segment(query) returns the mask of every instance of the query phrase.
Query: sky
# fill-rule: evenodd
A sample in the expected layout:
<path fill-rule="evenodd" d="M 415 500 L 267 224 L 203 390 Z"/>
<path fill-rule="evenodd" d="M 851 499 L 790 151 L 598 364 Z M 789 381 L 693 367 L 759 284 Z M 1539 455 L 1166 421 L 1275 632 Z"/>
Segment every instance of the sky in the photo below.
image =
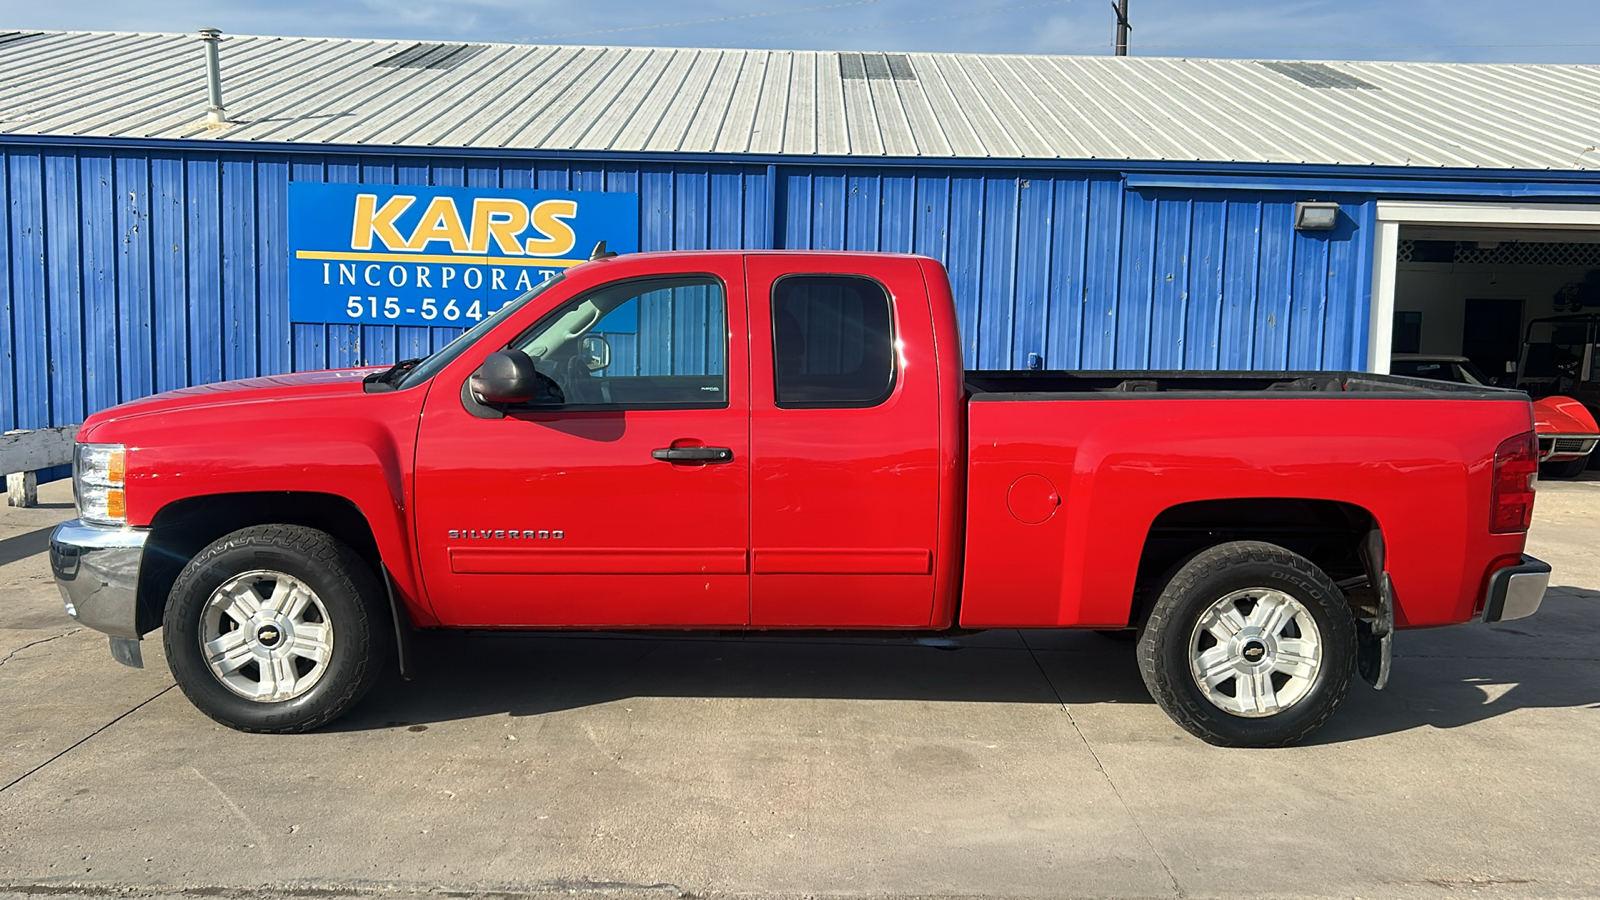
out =
<path fill-rule="evenodd" d="M 0 30 L 40 29 L 190 32 L 211 25 L 230 33 L 462 41 L 704 47 L 1110 55 L 1115 17 L 1109 0 L 676 0 L 306 0 L 275 0 L 269 3 L 233 0 L 77 0 L 47 4 L 31 0 L 0 0 Z M 1600 0 L 1196 0 L 1130 0 L 1132 55 L 1308 59 L 1377 59 L 1474 62 L 1600 63 Z"/>

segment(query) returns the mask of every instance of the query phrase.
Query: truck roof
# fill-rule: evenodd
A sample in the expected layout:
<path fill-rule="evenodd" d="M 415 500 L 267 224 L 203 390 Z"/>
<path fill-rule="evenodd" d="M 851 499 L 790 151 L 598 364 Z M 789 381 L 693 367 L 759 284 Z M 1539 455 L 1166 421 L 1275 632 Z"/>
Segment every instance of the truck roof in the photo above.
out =
<path fill-rule="evenodd" d="M 757 255 L 821 257 L 848 259 L 873 258 L 900 258 L 933 259 L 923 254 L 869 251 L 790 249 L 697 249 L 691 250 L 643 251 L 618 254 L 612 258 L 644 259 L 659 258 L 681 258 L 686 256 L 705 257 L 741 257 Z"/>

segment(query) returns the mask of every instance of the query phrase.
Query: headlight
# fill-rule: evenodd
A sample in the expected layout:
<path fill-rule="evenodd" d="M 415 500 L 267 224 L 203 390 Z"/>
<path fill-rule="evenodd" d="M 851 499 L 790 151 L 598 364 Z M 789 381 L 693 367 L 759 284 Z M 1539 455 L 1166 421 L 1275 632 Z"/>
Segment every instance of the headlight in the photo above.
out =
<path fill-rule="evenodd" d="M 118 525 L 126 524 L 126 502 L 125 491 L 126 469 L 126 447 L 121 444 L 78 444 L 74 467 L 74 489 L 79 519 L 101 524 Z"/>

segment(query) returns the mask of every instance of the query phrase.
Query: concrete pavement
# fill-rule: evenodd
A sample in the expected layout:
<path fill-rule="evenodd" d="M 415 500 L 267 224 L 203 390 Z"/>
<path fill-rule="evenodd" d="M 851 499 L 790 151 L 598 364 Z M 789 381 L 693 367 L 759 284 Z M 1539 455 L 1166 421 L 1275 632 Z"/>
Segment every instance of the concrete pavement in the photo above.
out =
<path fill-rule="evenodd" d="M 111 661 L 102 638 L 65 618 L 42 555 L 44 531 L 70 508 L 0 511 L 0 895 L 236 896 L 955 897 L 1584 897 L 1600 895 L 1600 648 L 1599 481 L 1544 484 L 1529 550 L 1556 565 L 1555 589 L 1537 617 L 1495 626 L 1474 625 L 1401 635 L 1392 687 L 1381 694 L 1358 684 L 1342 711 L 1305 746 L 1275 751 L 1217 750 L 1174 727 L 1144 693 L 1128 646 L 1090 634 L 989 632 L 940 648 L 899 640 L 502 635 L 454 635 L 430 641 L 419 681 L 388 680 L 353 715 L 312 736 L 239 735 L 199 715 L 172 685 L 156 641 L 146 643 L 147 670 L 129 670 Z M 59 483 L 41 491 L 58 505 L 70 497 Z"/>

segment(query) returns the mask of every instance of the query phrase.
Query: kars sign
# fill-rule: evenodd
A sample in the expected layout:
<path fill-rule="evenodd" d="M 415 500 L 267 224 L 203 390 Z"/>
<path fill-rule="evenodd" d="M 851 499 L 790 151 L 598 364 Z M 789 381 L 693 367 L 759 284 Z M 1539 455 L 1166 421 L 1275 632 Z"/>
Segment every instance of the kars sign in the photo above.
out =
<path fill-rule="evenodd" d="M 596 243 L 603 240 L 616 252 L 637 252 L 639 228 L 637 194 L 359 184 L 290 183 L 289 187 L 290 317 L 294 322 L 468 327 L 556 272 L 585 261 Z"/>

